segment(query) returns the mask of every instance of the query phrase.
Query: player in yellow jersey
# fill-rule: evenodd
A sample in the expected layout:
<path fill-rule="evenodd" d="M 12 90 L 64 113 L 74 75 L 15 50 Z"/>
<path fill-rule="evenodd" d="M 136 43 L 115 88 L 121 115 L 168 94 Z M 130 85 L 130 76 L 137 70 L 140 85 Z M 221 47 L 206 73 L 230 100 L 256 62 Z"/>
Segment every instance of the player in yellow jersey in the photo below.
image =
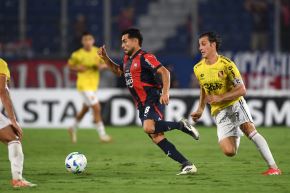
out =
<path fill-rule="evenodd" d="M 73 125 L 69 128 L 69 132 L 71 136 L 73 143 L 76 143 L 77 139 L 76 131 L 79 123 L 86 113 L 87 113 L 90 107 L 93 111 L 94 120 L 96 129 L 102 142 L 111 142 L 111 137 L 106 133 L 104 125 L 102 121 L 101 112 L 101 107 L 97 97 L 97 93 L 96 92 L 99 85 L 100 74 L 98 72 L 107 66 L 98 54 L 98 48 L 93 45 L 95 41 L 93 35 L 89 33 L 84 33 L 82 36 L 82 43 L 83 47 L 73 52 L 71 56 L 68 61 L 68 65 L 71 70 L 77 73 L 77 81 L 76 85 L 78 90 L 82 96 L 84 102 L 82 110 L 76 115 L 75 121 Z"/>
<path fill-rule="evenodd" d="M 193 120 L 196 121 L 202 116 L 206 103 L 210 104 L 211 108 L 211 113 L 215 120 L 217 127 L 217 132 L 219 144 L 224 154 L 230 157 L 236 155 L 239 146 L 240 138 L 243 133 L 254 143 L 269 166 L 269 169 L 262 174 L 267 175 L 280 175 L 281 173 L 276 164 L 266 141 L 263 136 L 258 133 L 255 127 L 245 99 L 243 97 L 246 93 L 246 89 L 239 71 L 234 63 L 229 59 L 221 55 L 218 55 L 218 51 L 221 42 L 219 36 L 212 32 L 203 33 L 199 38 L 199 49 L 203 58 L 200 62 L 195 65 L 194 72 L 200 84 L 200 96 L 198 109 L 191 114 Z"/>
<path fill-rule="evenodd" d="M 37 185 L 33 184 L 22 177 L 24 157 L 21 141 L 23 131 L 16 119 L 14 111 L 12 102 L 9 94 L 9 90 L 7 84 L 10 79 L 10 74 L 7 63 L 2 59 L 0 57 L 0 95 L 1 101 L 7 114 L 7 117 L 0 112 L 0 141 L 8 146 L 8 154 L 11 165 L 12 179 L 11 183 L 13 187 L 32 187 Z"/>

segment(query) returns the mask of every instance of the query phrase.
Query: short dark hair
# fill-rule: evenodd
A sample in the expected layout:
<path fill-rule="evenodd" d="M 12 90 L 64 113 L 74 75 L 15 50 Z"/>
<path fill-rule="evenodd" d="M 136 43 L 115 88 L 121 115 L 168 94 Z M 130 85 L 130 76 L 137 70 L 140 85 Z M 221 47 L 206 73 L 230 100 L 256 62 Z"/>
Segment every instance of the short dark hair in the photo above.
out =
<path fill-rule="evenodd" d="M 221 38 L 217 33 L 213 32 L 204 32 L 206 33 L 202 33 L 199 37 L 199 39 L 203 37 L 208 37 L 209 42 L 213 43 L 214 41 L 216 44 L 216 49 L 218 52 L 221 46 L 222 41 Z"/>
<path fill-rule="evenodd" d="M 83 32 L 81 37 L 87 36 L 91 36 L 94 37 L 93 34 L 87 31 L 85 32 Z"/>
<path fill-rule="evenodd" d="M 139 29 L 134 28 L 130 28 L 125 30 L 124 30 L 121 35 L 123 36 L 124 35 L 128 34 L 128 38 L 137 38 L 139 42 L 139 45 L 142 46 L 143 38 L 143 37 Z"/>

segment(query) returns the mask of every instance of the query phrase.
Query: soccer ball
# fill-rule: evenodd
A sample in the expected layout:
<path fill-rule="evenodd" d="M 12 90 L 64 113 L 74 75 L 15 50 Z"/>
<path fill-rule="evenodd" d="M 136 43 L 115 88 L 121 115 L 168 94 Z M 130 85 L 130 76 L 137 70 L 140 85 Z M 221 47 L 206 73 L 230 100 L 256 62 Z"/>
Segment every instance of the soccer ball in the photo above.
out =
<path fill-rule="evenodd" d="M 85 169 L 87 164 L 87 160 L 85 156 L 81 153 L 77 152 L 72 152 L 66 157 L 65 162 L 65 166 L 68 171 L 75 174 L 80 173 L 82 173 Z"/>

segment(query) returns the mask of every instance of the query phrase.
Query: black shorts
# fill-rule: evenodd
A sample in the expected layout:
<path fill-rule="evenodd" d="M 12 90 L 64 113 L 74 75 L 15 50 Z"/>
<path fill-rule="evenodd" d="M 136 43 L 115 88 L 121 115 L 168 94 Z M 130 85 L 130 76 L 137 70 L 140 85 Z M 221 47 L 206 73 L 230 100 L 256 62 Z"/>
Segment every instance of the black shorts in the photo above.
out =
<path fill-rule="evenodd" d="M 144 120 L 149 119 L 151 119 L 155 121 L 163 120 L 164 118 L 165 105 L 161 104 L 159 102 L 157 103 L 149 103 L 138 107 L 139 113 L 139 117 L 143 125 Z"/>

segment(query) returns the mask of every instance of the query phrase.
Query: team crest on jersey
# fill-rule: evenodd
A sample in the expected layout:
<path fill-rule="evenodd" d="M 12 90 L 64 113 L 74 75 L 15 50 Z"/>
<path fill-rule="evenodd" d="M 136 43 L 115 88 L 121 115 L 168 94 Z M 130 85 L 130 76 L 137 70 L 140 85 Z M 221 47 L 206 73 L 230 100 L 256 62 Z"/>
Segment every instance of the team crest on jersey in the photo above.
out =
<path fill-rule="evenodd" d="M 137 68 L 139 66 L 137 65 L 139 64 L 135 63 L 133 64 L 134 68 Z"/>

